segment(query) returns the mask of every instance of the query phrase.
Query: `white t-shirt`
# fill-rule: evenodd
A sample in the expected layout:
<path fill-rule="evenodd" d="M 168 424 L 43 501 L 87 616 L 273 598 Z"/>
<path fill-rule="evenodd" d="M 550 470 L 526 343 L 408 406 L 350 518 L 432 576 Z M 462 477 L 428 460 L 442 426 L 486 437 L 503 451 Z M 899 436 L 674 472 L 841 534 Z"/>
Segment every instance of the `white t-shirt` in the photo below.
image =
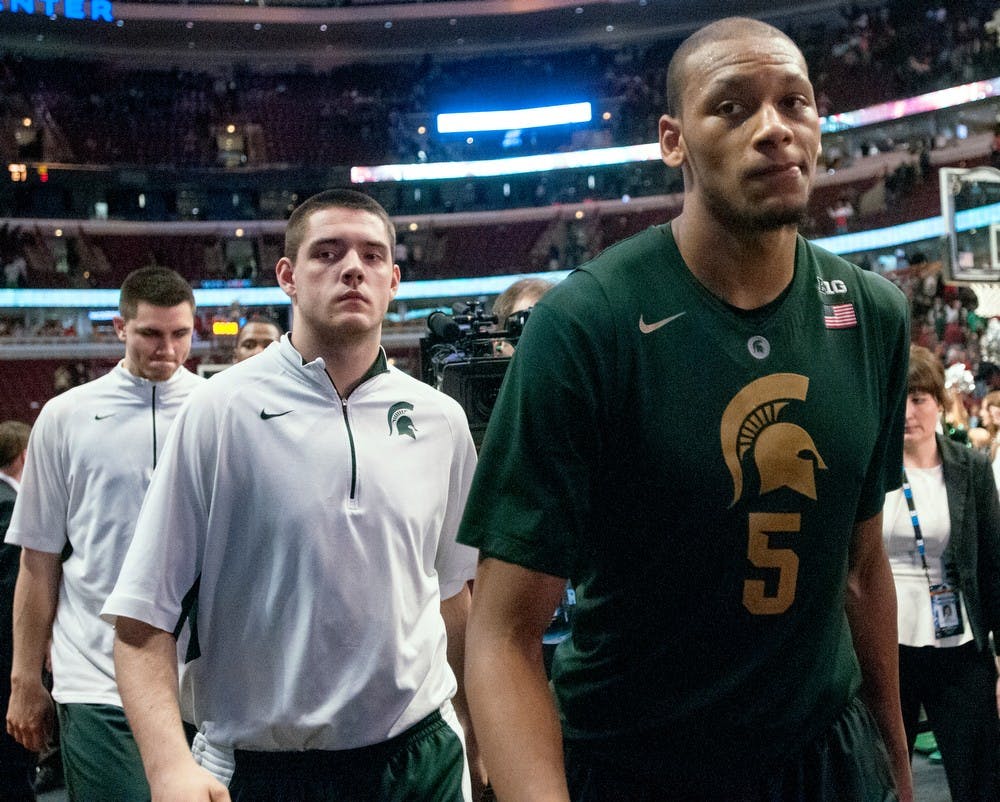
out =
<path fill-rule="evenodd" d="M 457 689 L 446 659 L 446 638 L 439 602 L 459 592 L 474 572 L 477 552 L 454 541 L 475 464 L 475 451 L 464 412 L 454 400 L 390 367 L 370 376 L 342 403 L 320 359 L 305 364 L 286 336 L 258 356 L 227 369 L 198 390 L 175 424 L 142 510 L 121 578 L 102 611 L 107 619 L 123 614 L 171 632 L 182 615 L 182 599 L 198 581 L 197 631 L 201 655 L 187 666 L 195 723 L 215 747 L 266 750 L 346 749 L 385 741 L 441 707 Z"/>
<path fill-rule="evenodd" d="M 113 587 L 126 552 L 144 494 L 170 426 L 188 393 L 204 381 L 181 367 L 168 381 L 155 383 L 133 376 L 120 364 L 106 375 L 53 398 L 43 408 L 31 432 L 21 488 L 5 541 L 42 552 L 59 553 L 69 544 L 73 551 L 63 563 L 58 604 L 52 634 L 53 697 L 61 703 L 121 704 L 115 681 L 113 658 L 113 629 L 98 617 L 102 606 Z"/>
<path fill-rule="evenodd" d="M 929 590 L 928 575 L 924 573 L 907 504 L 901 488 L 887 494 L 883 510 L 883 536 L 896 587 L 898 640 L 901 645 L 916 647 L 929 646 L 948 647 L 960 645 L 972 640 L 973 636 L 963 597 L 961 604 L 965 630 L 963 634 L 941 639 L 936 639 Z M 925 548 L 925 553 L 931 585 L 943 582 L 942 557 L 950 537 L 950 517 L 942 465 L 925 469 L 907 468 L 906 474 L 911 487 Z"/>

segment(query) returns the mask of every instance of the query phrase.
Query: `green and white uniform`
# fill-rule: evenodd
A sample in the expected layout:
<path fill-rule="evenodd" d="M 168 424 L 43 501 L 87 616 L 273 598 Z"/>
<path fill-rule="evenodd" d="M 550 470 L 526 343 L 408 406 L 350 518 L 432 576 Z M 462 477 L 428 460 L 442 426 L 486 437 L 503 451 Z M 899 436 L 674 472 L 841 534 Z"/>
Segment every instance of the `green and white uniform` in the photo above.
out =
<path fill-rule="evenodd" d="M 843 606 L 849 542 L 854 524 L 880 512 L 885 491 L 899 484 L 908 341 L 906 301 L 891 284 L 799 239 L 793 281 L 783 296 L 759 311 L 740 313 L 710 294 L 687 270 L 668 226 L 660 225 L 612 247 L 547 294 L 534 308 L 493 413 L 459 538 L 489 556 L 573 581 L 578 598 L 571 637 L 557 648 L 552 674 L 567 740 L 600 761 L 659 772 L 677 787 L 708 788 L 753 777 L 799 750 L 837 719 L 859 688 L 860 674 Z"/>
<path fill-rule="evenodd" d="M 105 618 L 126 615 L 171 632 L 182 618 L 186 597 L 197 597 L 196 633 L 201 655 L 187 666 L 195 722 L 208 742 L 218 748 L 262 751 L 345 750 L 385 742 L 440 709 L 448 719 L 457 683 L 446 660 L 446 635 L 439 602 L 459 592 L 474 574 L 477 552 L 454 541 L 475 463 L 475 451 L 464 412 L 455 401 L 386 364 L 384 352 L 350 397 L 341 400 L 320 358 L 305 364 L 287 335 L 259 355 L 227 369 L 200 388 L 176 422 L 145 501 L 119 582 L 104 607 Z"/>

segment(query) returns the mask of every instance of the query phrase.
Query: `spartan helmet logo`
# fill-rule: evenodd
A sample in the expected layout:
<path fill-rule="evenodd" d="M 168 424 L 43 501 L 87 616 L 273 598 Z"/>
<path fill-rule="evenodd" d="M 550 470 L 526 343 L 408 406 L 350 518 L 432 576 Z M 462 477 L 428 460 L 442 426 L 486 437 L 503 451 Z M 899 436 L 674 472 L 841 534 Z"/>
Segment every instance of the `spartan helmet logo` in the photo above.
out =
<path fill-rule="evenodd" d="M 733 479 L 734 493 L 730 507 L 738 503 L 743 491 L 742 459 L 752 447 L 760 479 L 760 494 L 785 486 L 811 499 L 816 500 L 815 470 L 827 468 L 809 434 L 799 426 L 777 420 L 781 412 L 791 400 L 805 401 L 809 381 L 807 377 L 795 374 L 783 373 L 760 378 L 749 384 L 733 397 L 723 415 L 720 430 L 724 459 Z"/>
<path fill-rule="evenodd" d="M 391 437 L 393 433 L 404 435 L 416 440 L 415 427 L 409 413 L 414 409 L 413 405 L 407 402 L 397 402 L 391 406 L 388 412 L 387 418 L 389 425 L 389 433 Z"/>

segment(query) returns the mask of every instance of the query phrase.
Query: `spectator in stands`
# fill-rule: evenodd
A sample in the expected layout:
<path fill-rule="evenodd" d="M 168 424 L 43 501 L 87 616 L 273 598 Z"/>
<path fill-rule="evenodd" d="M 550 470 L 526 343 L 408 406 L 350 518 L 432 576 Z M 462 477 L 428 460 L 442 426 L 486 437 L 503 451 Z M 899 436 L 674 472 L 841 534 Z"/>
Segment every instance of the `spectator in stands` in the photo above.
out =
<path fill-rule="evenodd" d="M 990 155 L 990 164 L 995 168 L 1000 169 L 1000 123 L 993 128 L 993 137 L 991 142 Z"/>
<path fill-rule="evenodd" d="M 19 253 L 12 258 L 4 267 L 5 286 L 9 289 L 15 289 L 27 286 L 27 263 L 23 255 Z"/>
<path fill-rule="evenodd" d="M 992 390 L 983 396 L 980 406 L 981 411 L 980 424 L 988 431 L 990 438 L 990 455 L 992 459 L 1000 450 L 1000 391 Z"/>
<path fill-rule="evenodd" d="M 92 379 L 86 363 L 78 362 L 59 365 L 53 372 L 53 390 L 56 395 L 60 394 L 71 388 L 87 383 Z"/>
<path fill-rule="evenodd" d="M 193 387 L 201 381 L 182 366 L 190 351 L 195 303 L 192 289 L 180 275 L 164 268 L 144 268 L 132 273 L 123 281 L 115 330 L 125 346 L 125 358 L 107 375 L 55 397 L 42 408 L 31 438 L 20 492 L 6 541 L 22 548 L 14 608 L 14 645 L 11 700 L 6 715 L 7 731 L 28 750 L 44 749 L 52 729 L 54 699 L 59 720 L 66 785 L 71 799 L 90 800 L 107 799 L 110 792 L 127 801 L 150 799 L 141 762 L 121 705 L 113 663 L 113 628 L 99 618 L 100 609 L 116 580 L 146 488 L 174 416 Z M 42 684 L 42 672 L 51 641 L 52 696 Z"/>
<path fill-rule="evenodd" d="M 21 550 L 18 546 L 1 542 L 9 526 L 24 466 L 30 430 L 29 426 L 19 421 L 8 420 L 0 423 L 0 711 L 6 711 L 10 696 L 10 679 L 12 660 L 12 611 Z M 11 802 L 29 802 L 35 799 L 34 786 L 37 754 L 26 749 L 4 730 L 0 735 L 0 797 Z"/>
<path fill-rule="evenodd" d="M 942 341 L 947 346 L 962 346 L 966 344 L 968 331 L 967 322 L 968 312 L 959 298 L 954 298 L 947 303 L 944 309 L 945 319 L 945 326 Z M 964 361 L 964 357 L 950 357 L 946 364 L 950 365 L 959 360 Z"/>
<path fill-rule="evenodd" d="M 849 224 L 854 215 L 854 207 L 846 196 L 841 195 L 833 207 L 828 208 L 828 215 L 833 220 L 836 234 L 845 234 L 849 232 Z"/>
<path fill-rule="evenodd" d="M 881 800 L 914 798 L 898 694 L 892 579 L 881 541 L 881 511 L 885 490 L 899 484 L 908 333 L 906 299 L 888 282 L 810 244 L 797 233 L 815 177 L 821 130 L 804 57 L 788 36 L 757 20 L 729 17 L 698 30 L 678 48 L 667 71 L 668 111 L 659 122 L 663 162 L 683 171 L 685 190 L 681 215 L 611 248 L 572 274 L 538 303 L 507 373 L 487 433 L 458 539 L 482 549 L 467 637 L 469 696 L 492 783 L 500 799 L 602 800 Z M 554 704 L 543 668 L 541 639 L 570 577 L 579 600 L 570 638 L 558 646 L 553 666 Z M 853 415 L 843 416 L 841 398 L 850 395 Z"/>
<path fill-rule="evenodd" d="M 272 343 L 278 341 L 282 334 L 281 328 L 274 320 L 261 316 L 253 316 L 248 319 L 239 331 L 234 349 L 233 362 L 238 363 L 261 352 Z"/>
<path fill-rule="evenodd" d="M 549 271 L 556 271 L 562 268 L 561 256 L 559 247 L 556 243 L 552 243 L 549 247 L 547 254 L 547 258 L 546 269 Z"/>

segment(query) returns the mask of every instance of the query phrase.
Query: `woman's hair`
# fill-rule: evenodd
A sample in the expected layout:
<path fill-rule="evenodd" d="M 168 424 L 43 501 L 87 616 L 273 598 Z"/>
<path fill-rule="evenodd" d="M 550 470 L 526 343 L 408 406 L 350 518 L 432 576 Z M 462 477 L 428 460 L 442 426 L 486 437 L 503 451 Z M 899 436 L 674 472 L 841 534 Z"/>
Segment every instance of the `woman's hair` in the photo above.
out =
<path fill-rule="evenodd" d="M 908 381 L 908 393 L 923 392 L 933 396 L 941 406 L 947 406 L 947 397 L 945 391 L 945 376 L 943 367 L 939 358 L 928 349 L 918 345 L 910 345 L 910 351 Z"/>
<path fill-rule="evenodd" d="M 992 417 L 989 412 L 989 406 L 1000 407 L 1000 391 L 991 391 L 984 396 L 980 405 L 980 416 L 981 424 L 990 433 L 991 439 L 996 436 L 999 428 L 993 421 Z"/>
<path fill-rule="evenodd" d="M 497 325 L 502 328 L 506 325 L 507 318 L 513 313 L 515 305 L 523 298 L 529 299 L 531 307 L 550 289 L 554 286 L 554 283 L 543 279 L 533 278 L 525 278 L 513 283 L 497 297 L 492 306 L 492 312 L 497 318 Z"/>

